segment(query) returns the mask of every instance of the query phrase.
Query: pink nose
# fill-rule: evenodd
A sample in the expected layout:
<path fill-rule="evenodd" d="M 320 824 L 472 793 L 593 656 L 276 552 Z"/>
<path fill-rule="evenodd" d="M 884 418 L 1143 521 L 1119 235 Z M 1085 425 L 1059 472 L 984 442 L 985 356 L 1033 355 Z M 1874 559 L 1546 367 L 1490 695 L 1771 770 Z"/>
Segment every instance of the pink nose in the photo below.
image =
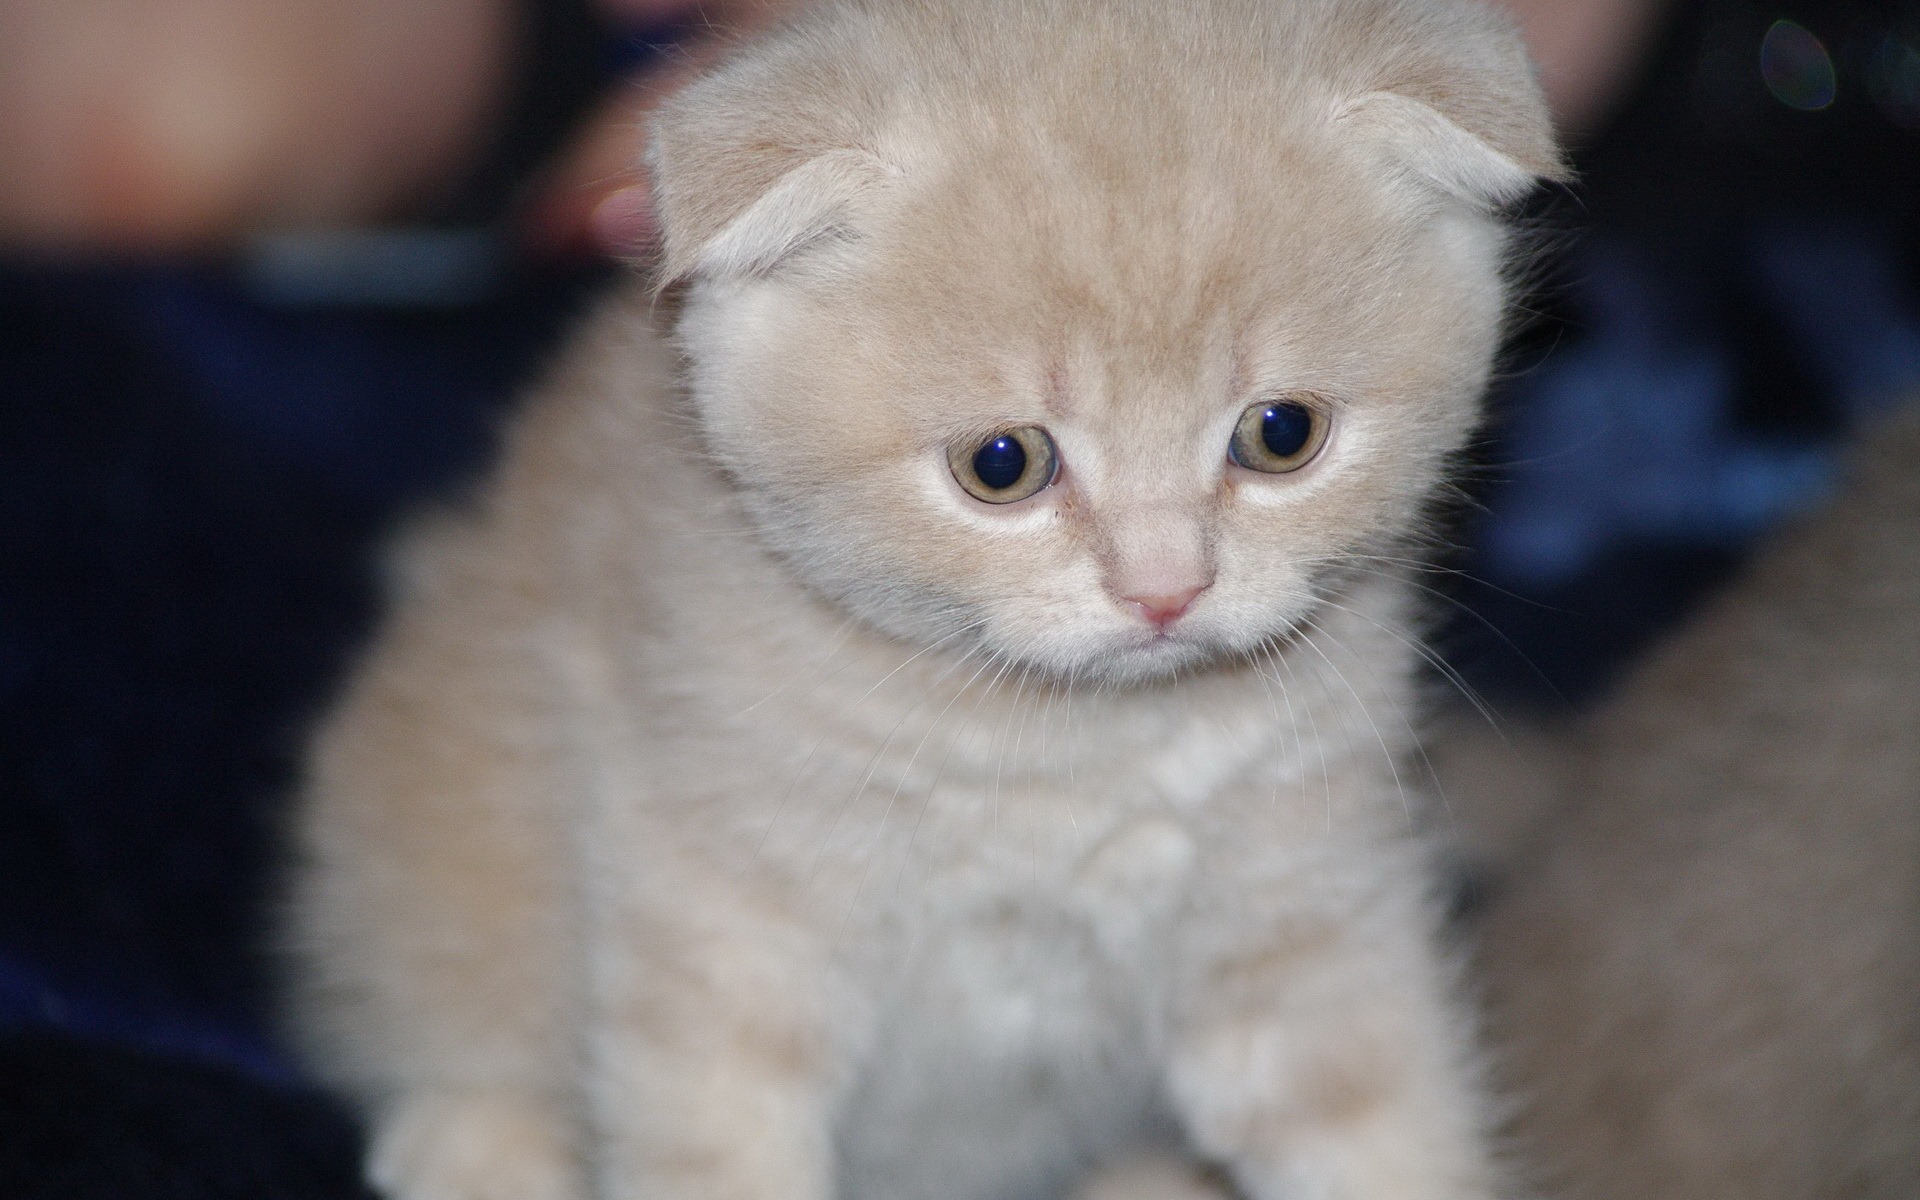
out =
<path fill-rule="evenodd" d="M 1191 607 L 1194 602 L 1211 584 L 1202 584 L 1187 589 L 1162 595 L 1128 596 L 1121 597 L 1158 631 L 1164 632 L 1184 615 Z"/>

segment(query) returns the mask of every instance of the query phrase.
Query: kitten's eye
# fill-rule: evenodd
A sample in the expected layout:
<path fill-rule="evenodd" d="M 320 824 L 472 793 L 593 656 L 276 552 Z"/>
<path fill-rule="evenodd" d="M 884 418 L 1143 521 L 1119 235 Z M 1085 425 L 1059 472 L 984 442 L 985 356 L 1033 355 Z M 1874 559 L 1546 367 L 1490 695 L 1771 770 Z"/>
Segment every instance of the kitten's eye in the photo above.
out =
<path fill-rule="evenodd" d="M 1230 445 L 1230 458 L 1237 464 L 1248 469 L 1265 473 L 1285 473 L 1301 469 L 1316 456 L 1326 440 L 1331 420 L 1323 407 L 1303 400 L 1283 399 L 1258 403 L 1248 408 L 1239 421 Z"/>
<path fill-rule="evenodd" d="M 982 442 L 960 443 L 949 449 L 949 464 L 956 479 L 971 496 L 989 504 L 1006 504 L 1029 498 L 1052 483 L 1058 471 L 1058 457 L 1048 433 L 1037 427 L 1023 427 L 994 434 Z"/>

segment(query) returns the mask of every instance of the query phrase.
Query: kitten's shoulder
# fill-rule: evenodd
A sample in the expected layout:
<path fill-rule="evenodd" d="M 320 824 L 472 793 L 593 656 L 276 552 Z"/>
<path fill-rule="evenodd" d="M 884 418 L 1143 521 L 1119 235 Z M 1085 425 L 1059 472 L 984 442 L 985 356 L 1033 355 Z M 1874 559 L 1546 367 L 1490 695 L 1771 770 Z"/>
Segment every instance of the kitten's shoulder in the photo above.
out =
<path fill-rule="evenodd" d="M 503 497 L 550 498 L 556 494 L 577 493 L 583 484 L 607 483 L 613 476 L 629 483 L 646 479 L 665 449 L 682 441 L 691 424 L 679 413 L 676 361 L 651 295 L 636 278 L 601 300 L 573 334 L 508 430 L 500 472 L 492 485 Z"/>
<path fill-rule="evenodd" d="M 403 604 L 445 580 L 514 567 L 534 575 L 562 572 L 581 536 L 648 512 L 673 486 L 674 460 L 697 458 L 689 423 L 679 415 L 675 360 L 646 291 L 636 280 L 598 302 L 561 347 L 534 388 L 505 420 L 495 464 L 466 490 L 414 513 L 393 543 L 386 564 L 392 595 Z"/>

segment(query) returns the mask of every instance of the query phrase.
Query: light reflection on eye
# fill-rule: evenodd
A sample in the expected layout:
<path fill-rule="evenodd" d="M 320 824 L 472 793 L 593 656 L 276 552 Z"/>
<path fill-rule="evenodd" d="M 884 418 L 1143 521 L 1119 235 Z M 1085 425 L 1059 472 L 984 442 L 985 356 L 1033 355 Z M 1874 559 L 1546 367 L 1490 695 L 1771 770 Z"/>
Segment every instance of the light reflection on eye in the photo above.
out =
<path fill-rule="evenodd" d="M 1774 22 L 1763 39 L 1760 50 L 1760 69 L 1768 91 L 1782 104 L 1799 111 L 1820 111 L 1832 105 L 1837 95 L 1838 78 L 1833 61 L 1826 48 L 1814 34 L 1793 21 L 1782 19 Z"/>
<path fill-rule="evenodd" d="M 988 504 L 1008 504 L 1029 498 L 1052 484 L 1059 474 L 1059 455 L 1050 436 L 1040 427 L 1028 426 L 999 431 L 982 440 L 954 444 L 948 451 L 949 464 L 957 482 L 972 496 Z"/>

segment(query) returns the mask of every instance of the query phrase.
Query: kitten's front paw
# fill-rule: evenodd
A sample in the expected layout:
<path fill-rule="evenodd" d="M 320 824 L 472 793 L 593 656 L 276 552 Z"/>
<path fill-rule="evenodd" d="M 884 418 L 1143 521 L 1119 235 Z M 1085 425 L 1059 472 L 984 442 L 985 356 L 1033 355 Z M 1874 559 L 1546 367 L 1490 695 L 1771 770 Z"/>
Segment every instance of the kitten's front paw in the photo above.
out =
<path fill-rule="evenodd" d="M 389 1200 L 581 1200 L 585 1195 L 578 1163 L 560 1119 L 538 1098 L 506 1091 L 449 1091 L 421 1093 L 402 1102 L 377 1129 L 367 1166 L 368 1182 Z"/>
<path fill-rule="evenodd" d="M 1235 1200 L 1236 1194 L 1230 1183 L 1218 1172 L 1172 1154 L 1155 1154 L 1131 1158 L 1097 1169 L 1084 1181 L 1075 1194 L 1075 1200 Z"/>

